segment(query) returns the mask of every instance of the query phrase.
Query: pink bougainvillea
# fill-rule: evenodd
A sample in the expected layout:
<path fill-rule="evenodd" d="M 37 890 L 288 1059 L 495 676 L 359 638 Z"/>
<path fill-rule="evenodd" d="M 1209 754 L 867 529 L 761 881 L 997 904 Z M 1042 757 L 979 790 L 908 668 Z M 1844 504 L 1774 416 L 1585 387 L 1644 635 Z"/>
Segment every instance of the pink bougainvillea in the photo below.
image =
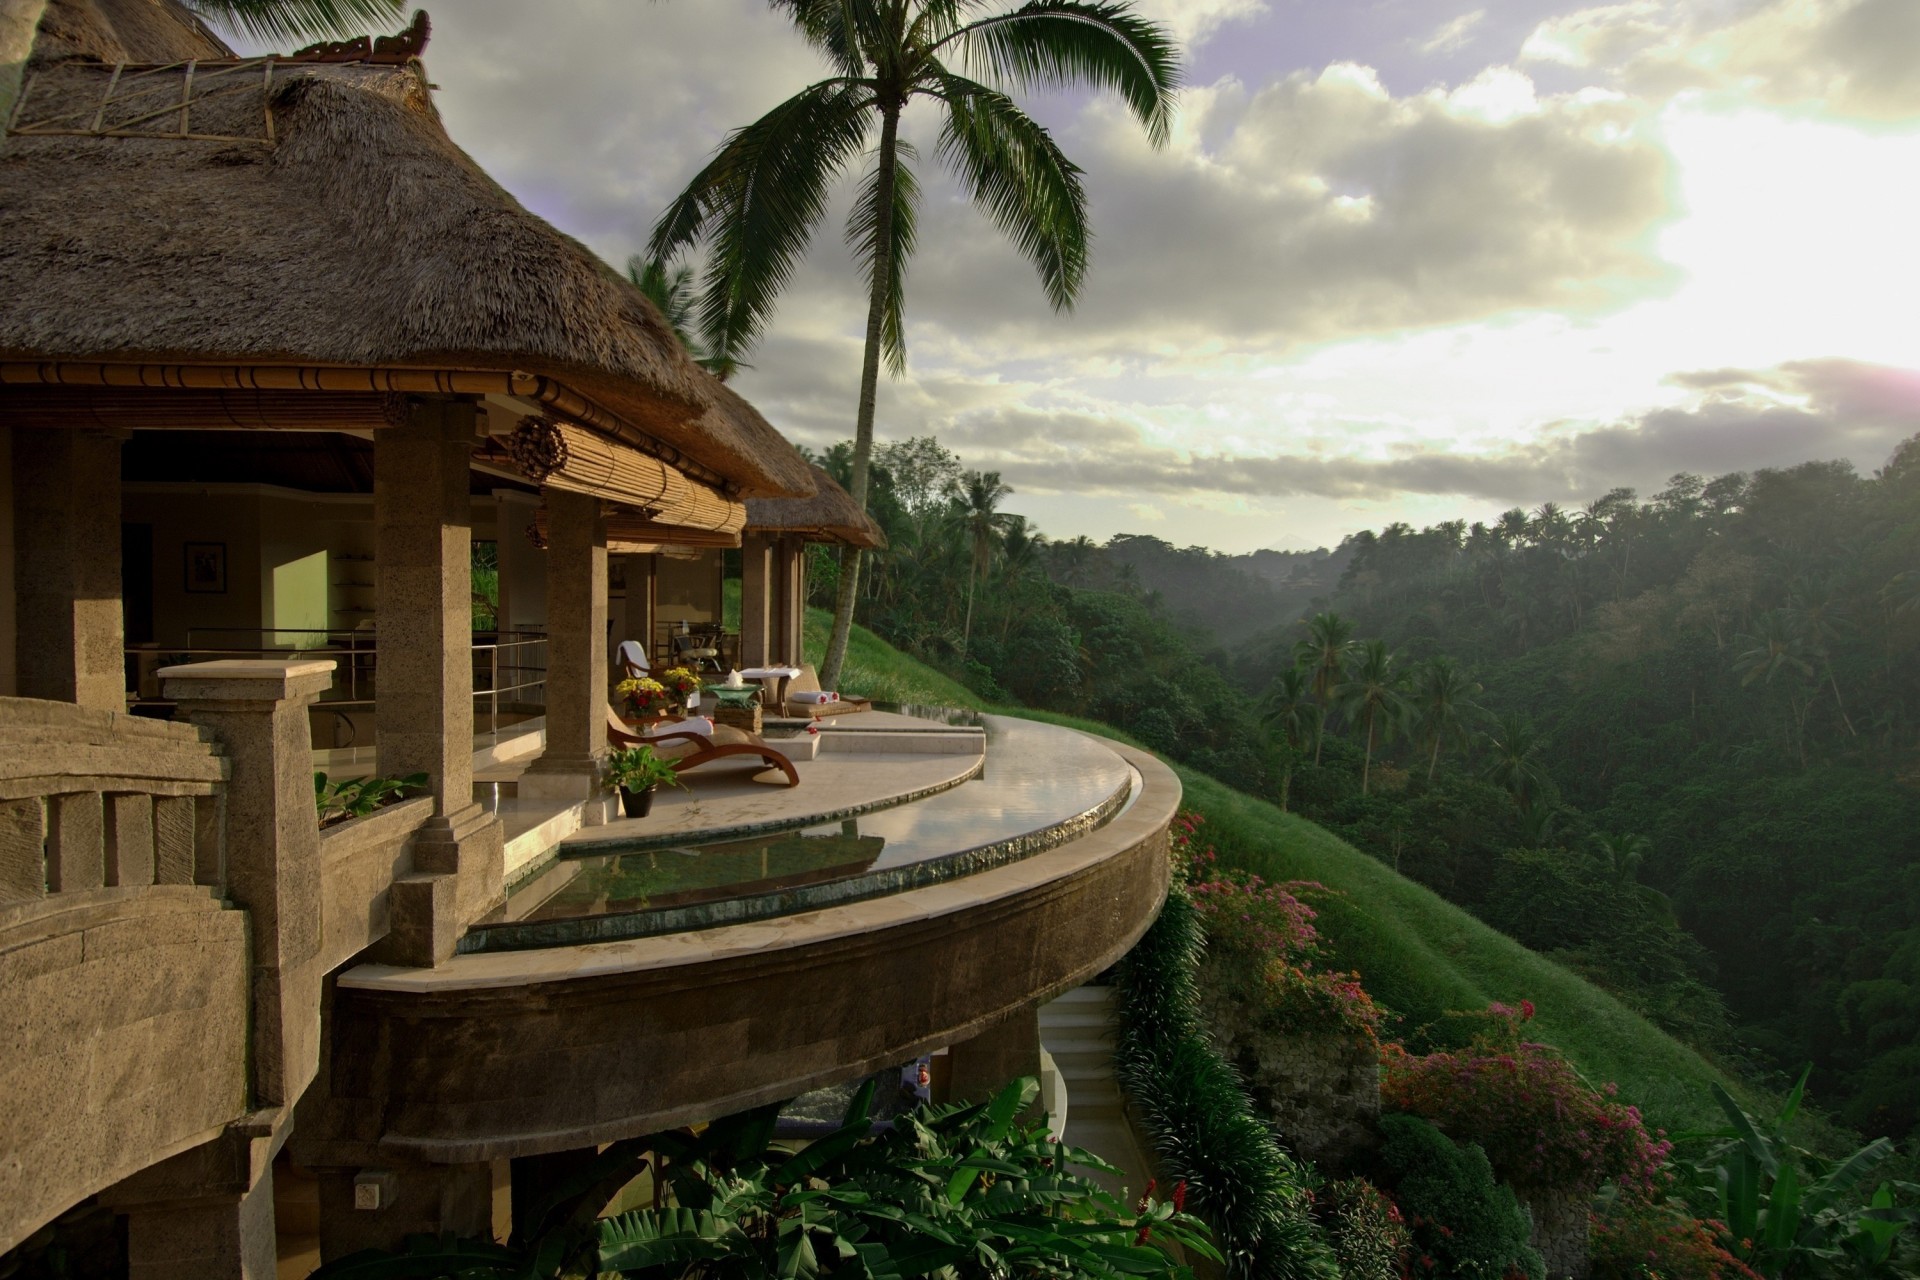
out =
<path fill-rule="evenodd" d="M 1265 1015 L 1305 1030 L 1334 1030 L 1358 1034 L 1374 1042 L 1386 1015 L 1365 990 L 1358 974 L 1322 969 L 1323 954 L 1314 924 L 1316 913 L 1300 895 L 1332 892 L 1317 883 L 1302 881 L 1274 883 L 1248 873 L 1218 868 L 1217 852 L 1197 839 L 1200 815 L 1183 811 L 1171 829 L 1173 855 L 1206 930 L 1209 947 L 1223 957 L 1256 973 Z"/>
<path fill-rule="evenodd" d="M 1521 1027 L 1533 1015 L 1529 1001 L 1518 1010 L 1497 1004 L 1488 1007 L 1483 1029 L 1463 1051 L 1413 1055 L 1396 1043 L 1382 1048 L 1382 1102 L 1389 1107 L 1423 1117 L 1451 1136 L 1480 1144 L 1501 1179 L 1521 1188 L 1589 1191 L 1612 1179 L 1628 1194 L 1652 1196 L 1657 1175 L 1671 1147 L 1662 1134 L 1648 1135 L 1637 1108 L 1612 1101 L 1610 1095 L 1589 1086 L 1555 1048 L 1523 1039 Z"/>

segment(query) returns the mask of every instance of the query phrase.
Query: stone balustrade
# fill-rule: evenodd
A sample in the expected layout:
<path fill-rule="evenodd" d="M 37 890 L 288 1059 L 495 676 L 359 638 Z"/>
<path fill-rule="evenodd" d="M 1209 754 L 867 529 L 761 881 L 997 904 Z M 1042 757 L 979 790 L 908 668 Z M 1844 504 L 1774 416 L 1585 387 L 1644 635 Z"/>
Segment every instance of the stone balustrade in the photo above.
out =
<path fill-rule="evenodd" d="M 0 698 L 0 903 L 15 903 L 102 888 L 135 888 L 156 885 L 220 885 L 224 876 L 220 804 L 229 764 L 207 730 L 37 699 Z"/>

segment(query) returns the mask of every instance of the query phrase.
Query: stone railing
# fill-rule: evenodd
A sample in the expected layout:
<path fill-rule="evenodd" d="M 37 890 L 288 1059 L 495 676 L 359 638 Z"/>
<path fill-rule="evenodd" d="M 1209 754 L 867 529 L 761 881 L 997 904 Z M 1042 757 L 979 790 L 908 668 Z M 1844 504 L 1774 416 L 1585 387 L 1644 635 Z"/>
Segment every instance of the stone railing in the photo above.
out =
<path fill-rule="evenodd" d="M 92 889 L 221 883 L 224 873 L 219 807 L 228 764 L 206 730 L 34 699 L 0 698 L 0 903 L 15 903 Z"/>
<path fill-rule="evenodd" d="M 0 698 L 0 999 L 11 1012 L 14 1031 L 0 1040 L 0 1095 L 8 1100 L 0 1135 L 0 1250 L 12 1246 L 54 1215 L 143 1168 L 205 1141 L 247 1110 L 248 948 L 246 918 L 221 903 L 227 760 L 206 731 L 51 702 Z"/>

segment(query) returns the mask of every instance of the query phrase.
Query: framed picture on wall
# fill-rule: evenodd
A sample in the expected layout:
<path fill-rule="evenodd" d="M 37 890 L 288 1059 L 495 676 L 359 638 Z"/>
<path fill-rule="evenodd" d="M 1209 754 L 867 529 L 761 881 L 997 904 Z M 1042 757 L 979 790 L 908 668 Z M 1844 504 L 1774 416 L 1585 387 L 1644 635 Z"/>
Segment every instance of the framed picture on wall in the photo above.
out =
<path fill-rule="evenodd" d="M 213 542 L 189 542 L 184 544 L 184 590 L 189 593 L 222 594 L 227 593 L 227 548 L 225 543 Z"/>

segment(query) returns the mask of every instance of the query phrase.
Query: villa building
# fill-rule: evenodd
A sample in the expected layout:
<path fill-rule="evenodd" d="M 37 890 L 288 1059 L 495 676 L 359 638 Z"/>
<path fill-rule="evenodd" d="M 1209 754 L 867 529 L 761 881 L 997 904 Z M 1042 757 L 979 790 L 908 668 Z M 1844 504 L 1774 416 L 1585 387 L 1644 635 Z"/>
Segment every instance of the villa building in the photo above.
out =
<path fill-rule="evenodd" d="M 1037 1007 L 1123 955 L 1159 910 L 1178 783 L 1153 757 L 1019 720 L 950 725 L 871 712 L 795 738 L 801 785 L 776 791 L 714 766 L 650 820 L 621 822 L 602 783 L 613 645 L 626 638 L 668 655 L 679 632 L 723 622 L 723 553 L 740 556 L 739 665 L 799 664 L 806 542 L 877 545 L 873 523 L 738 395 L 692 364 L 652 304 L 590 253 L 518 205 L 445 135 L 421 61 L 424 21 L 402 37 L 241 59 L 171 0 L 49 0 L 0 152 L 0 1009 L 0 1253 L 86 1203 L 122 1217 L 134 1276 L 267 1277 L 298 1235 L 328 1258 L 424 1232 L 487 1233 L 512 1214 L 512 1195 L 607 1142 L 710 1119 L 944 1050 L 946 1087 L 964 1097 L 1039 1066 Z M 323 830 L 316 817 L 313 773 L 427 777 L 426 793 Z M 666 884 L 635 869 L 665 844 L 733 872 Z M 498 587 L 476 606 L 476 564 Z"/>

